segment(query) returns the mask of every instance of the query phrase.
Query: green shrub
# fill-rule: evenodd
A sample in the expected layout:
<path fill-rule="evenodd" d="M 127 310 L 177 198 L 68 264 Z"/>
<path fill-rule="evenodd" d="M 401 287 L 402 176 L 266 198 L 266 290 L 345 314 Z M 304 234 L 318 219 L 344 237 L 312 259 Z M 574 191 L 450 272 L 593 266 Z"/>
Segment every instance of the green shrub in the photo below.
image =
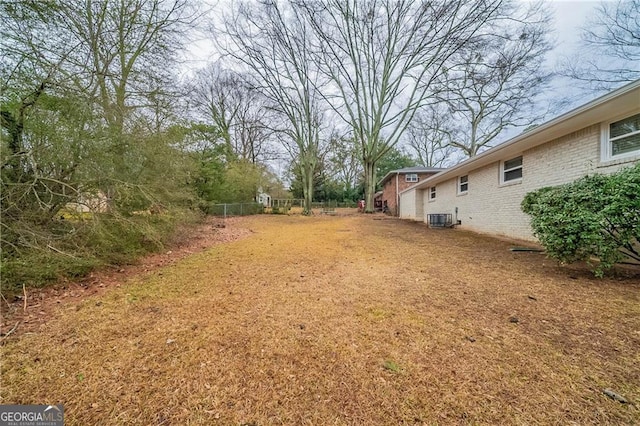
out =
<path fill-rule="evenodd" d="M 100 260 L 91 256 L 78 257 L 51 251 L 31 250 L 26 252 L 21 256 L 3 261 L 0 267 L 2 279 L 2 294 L 10 295 L 21 292 L 23 283 L 29 288 L 41 287 L 65 277 L 70 278 L 78 278 L 86 275 L 101 264 Z"/>
<path fill-rule="evenodd" d="M 287 215 L 289 212 L 291 207 L 288 205 L 285 205 L 281 206 L 273 206 L 271 210 L 271 213 L 274 214 L 283 215 Z"/>
<path fill-rule="evenodd" d="M 86 249 L 96 256 L 102 259 L 107 263 L 117 265 L 129 263 L 135 258 L 148 252 L 157 251 L 163 249 L 162 238 L 163 230 L 170 228 L 167 223 L 157 221 L 150 217 L 123 219 L 119 218 L 101 217 L 93 227 L 86 232 Z"/>
<path fill-rule="evenodd" d="M 555 187 L 544 188 L 528 193 L 522 203 L 522 210 L 531 216 L 531 224 L 534 232 L 550 256 L 563 263 L 569 263 L 582 260 L 589 262 L 592 257 L 598 258 L 599 262 L 594 268 L 595 275 L 601 276 L 616 263 L 623 261 L 640 262 L 640 163 L 611 175 L 598 175 L 588 176 L 571 183 Z"/>
<path fill-rule="evenodd" d="M 28 288 L 41 287 L 64 278 L 78 278 L 86 275 L 98 266 L 107 265 L 121 265 L 131 263 L 144 254 L 162 250 L 174 237 L 181 237 L 175 233 L 177 226 L 186 226 L 197 221 L 200 216 L 185 210 L 173 210 L 155 214 L 139 214 L 128 217 L 109 214 L 95 214 L 89 218 L 76 220 L 62 219 L 55 221 L 44 229 L 33 229 L 33 234 L 38 236 L 28 245 L 13 253 L 4 253 L 0 267 L 0 290 L 3 295 L 9 295 L 21 291 L 23 283 Z"/>

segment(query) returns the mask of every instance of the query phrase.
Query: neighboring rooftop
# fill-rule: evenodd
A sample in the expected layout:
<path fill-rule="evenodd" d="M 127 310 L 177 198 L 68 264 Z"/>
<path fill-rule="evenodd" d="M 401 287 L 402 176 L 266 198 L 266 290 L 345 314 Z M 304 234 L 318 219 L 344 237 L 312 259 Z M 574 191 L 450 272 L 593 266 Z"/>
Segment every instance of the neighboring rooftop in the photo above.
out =
<path fill-rule="evenodd" d="M 447 169 L 441 168 L 418 166 L 413 166 L 411 167 L 407 167 L 400 169 L 390 171 L 380 180 L 379 185 L 382 185 L 393 176 L 398 175 L 410 174 L 415 173 L 419 174 L 420 173 L 438 173 Z"/>

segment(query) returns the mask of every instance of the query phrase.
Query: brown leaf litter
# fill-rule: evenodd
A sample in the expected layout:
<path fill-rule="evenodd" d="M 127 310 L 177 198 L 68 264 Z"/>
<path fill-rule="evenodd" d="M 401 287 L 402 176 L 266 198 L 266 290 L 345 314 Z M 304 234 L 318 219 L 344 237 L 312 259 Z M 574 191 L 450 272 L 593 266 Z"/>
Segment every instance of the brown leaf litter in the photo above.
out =
<path fill-rule="evenodd" d="M 332 424 L 336 425 L 391 424 L 638 424 L 640 413 L 634 402 L 640 399 L 640 281 L 636 275 L 596 279 L 583 267 L 560 267 L 540 253 L 510 253 L 510 242 L 456 230 L 431 230 L 420 224 L 396 220 L 374 220 L 375 216 L 258 216 L 234 220 L 225 229 L 251 229 L 240 239 L 213 245 L 206 240 L 190 246 L 180 257 L 165 254 L 126 273 L 115 273 L 99 282 L 113 282 L 90 296 L 69 297 L 46 312 L 50 320 L 10 339 L 2 347 L 1 404 L 64 404 L 66 424 L 192 424 L 211 425 Z M 612 389 L 631 403 L 625 405 L 605 395 L 602 389 Z"/>

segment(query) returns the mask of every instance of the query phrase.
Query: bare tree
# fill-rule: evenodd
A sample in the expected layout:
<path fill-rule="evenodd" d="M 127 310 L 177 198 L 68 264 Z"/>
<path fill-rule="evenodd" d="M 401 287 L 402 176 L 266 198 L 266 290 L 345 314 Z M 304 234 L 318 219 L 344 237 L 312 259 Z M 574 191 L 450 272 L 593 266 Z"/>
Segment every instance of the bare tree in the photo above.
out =
<path fill-rule="evenodd" d="M 184 34 L 198 16 L 194 2 L 186 0 L 133 0 L 129 1 L 101 0 L 41 2 L 34 0 L 25 0 L 18 2 L 2 2 L 3 74 L 9 78 L 3 81 L 3 90 L 11 80 L 11 92 L 15 92 L 15 84 L 34 83 L 33 79 L 47 80 L 48 88 L 72 90 L 94 102 L 105 122 L 119 132 L 125 129 L 127 119 L 135 119 L 133 112 L 145 109 L 150 105 L 148 96 L 158 96 L 159 90 L 168 91 L 171 67 L 184 41 Z"/>
<path fill-rule="evenodd" d="M 280 155 L 274 147 L 272 143 L 274 139 L 274 131 L 268 124 L 274 120 L 274 113 L 264 101 L 263 97 L 260 92 L 256 91 L 248 87 L 246 102 L 242 103 L 237 112 L 236 122 L 233 127 L 234 133 L 234 147 L 236 155 L 240 158 L 255 163 L 263 163 L 280 158 Z"/>
<path fill-rule="evenodd" d="M 352 196 L 360 180 L 363 171 L 361 161 L 357 147 L 352 140 L 348 140 L 344 137 L 335 136 L 331 138 L 328 146 L 326 164 L 327 162 L 327 171 L 333 179 L 335 179 L 342 187 L 346 195 Z"/>
<path fill-rule="evenodd" d="M 436 105 L 428 105 L 417 111 L 407 130 L 407 134 L 408 144 L 412 149 L 416 155 L 420 164 L 426 167 L 444 167 L 451 163 L 453 159 L 454 149 L 451 145 L 451 134 L 450 130 L 453 126 L 450 120 L 449 114 Z"/>
<path fill-rule="evenodd" d="M 550 28 L 550 14 L 542 3 L 524 5 L 505 5 L 501 13 L 504 18 L 493 22 L 453 56 L 449 68 L 443 75 L 443 84 L 447 89 L 439 93 L 438 98 L 446 104 L 455 126 L 449 130 L 450 145 L 463 151 L 466 156 L 471 157 L 490 145 L 505 129 L 528 126 L 540 120 L 546 111 L 535 103 L 536 95 L 541 93 L 550 80 L 551 73 L 544 68 L 545 55 L 552 48 L 549 40 Z"/>
<path fill-rule="evenodd" d="M 624 83 L 633 81 L 640 78 L 640 0 L 619 0 L 615 1 L 603 1 L 598 7 L 596 13 L 583 28 L 582 39 L 585 52 L 564 61 L 563 66 L 563 74 L 585 84 L 589 88 L 597 90 L 609 90 Z"/>
<path fill-rule="evenodd" d="M 225 31 L 220 40 L 222 48 L 227 55 L 248 68 L 253 79 L 252 86 L 268 99 L 272 107 L 282 115 L 285 126 L 279 129 L 282 142 L 291 156 L 293 164 L 299 167 L 303 183 L 304 203 L 303 214 L 311 214 L 311 205 L 313 194 L 313 176 L 320 158 L 320 124 L 321 116 L 320 99 L 316 90 L 319 84 L 317 72 L 313 68 L 310 40 L 312 32 L 298 14 L 298 9 L 289 7 L 282 8 L 276 1 L 267 0 L 258 5 L 245 3 L 239 3 L 234 15 L 226 18 L 224 23 Z"/>
<path fill-rule="evenodd" d="M 102 114 L 110 128 L 111 135 L 116 139 L 116 149 L 120 151 L 127 148 L 128 142 L 122 138 L 129 120 L 135 119 L 135 112 L 147 108 L 149 94 L 158 97 L 160 89 L 167 90 L 172 77 L 170 73 L 174 58 L 184 39 L 183 34 L 189 27 L 197 15 L 187 0 L 136 0 L 128 1 L 88 0 L 85 4 L 70 0 L 60 1 L 58 16 L 73 37 L 83 42 L 82 57 L 77 59 L 83 61 L 88 88 L 99 106 Z"/>
<path fill-rule="evenodd" d="M 269 146 L 269 142 L 272 137 L 272 132 L 268 124 L 272 118 L 273 112 L 268 107 L 266 100 L 262 94 L 250 86 L 248 76 L 222 68 L 220 63 L 214 63 L 198 71 L 191 85 L 191 102 L 204 120 L 210 121 L 218 127 L 229 152 L 241 159 L 255 163 L 272 159 L 275 154 Z"/>
<path fill-rule="evenodd" d="M 436 90 L 434 83 L 450 57 L 465 45 L 498 11 L 502 0 L 451 1 L 441 2 L 398 0 L 319 0 L 299 3 L 320 42 L 317 50 L 316 63 L 335 86 L 335 92 L 325 92 L 325 96 L 337 113 L 350 127 L 361 152 L 365 175 L 365 194 L 368 212 L 372 212 L 376 180 L 376 164 L 388 150 L 397 144 L 419 106 Z"/>
<path fill-rule="evenodd" d="M 191 85 L 190 96 L 191 102 L 203 119 L 211 122 L 217 126 L 228 150 L 232 153 L 233 145 L 231 128 L 241 106 L 242 95 L 237 89 L 241 82 L 239 77 L 234 73 L 222 68 L 220 63 L 212 63 L 197 72 Z"/>

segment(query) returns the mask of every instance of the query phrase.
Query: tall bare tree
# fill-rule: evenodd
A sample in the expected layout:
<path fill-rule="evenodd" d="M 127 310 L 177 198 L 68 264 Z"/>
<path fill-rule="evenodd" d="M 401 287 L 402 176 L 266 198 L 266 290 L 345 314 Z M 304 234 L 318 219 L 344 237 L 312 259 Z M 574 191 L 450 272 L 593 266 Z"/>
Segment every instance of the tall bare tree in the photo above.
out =
<path fill-rule="evenodd" d="M 218 127 L 229 152 L 241 159 L 254 163 L 266 161 L 272 159 L 275 155 L 269 144 L 273 134 L 268 124 L 272 119 L 273 112 L 269 109 L 266 100 L 262 94 L 250 86 L 248 76 L 222 68 L 221 63 L 213 63 L 198 71 L 191 85 L 190 96 L 191 101 L 203 119 L 211 122 Z"/>
<path fill-rule="evenodd" d="M 337 182 L 342 186 L 344 195 L 352 197 L 355 195 L 355 189 L 360 182 L 363 170 L 360 156 L 356 145 L 345 137 L 334 136 L 330 140 L 328 147 L 326 162 L 327 173 Z"/>
<path fill-rule="evenodd" d="M 563 74 L 575 80 L 583 83 L 591 89 L 600 90 L 609 90 L 620 85 L 640 78 L 640 22 L 640 0 L 602 1 L 593 16 L 583 28 L 582 36 L 583 52 L 570 59 L 566 59 L 563 64 Z"/>
<path fill-rule="evenodd" d="M 242 83 L 236 74 L 222 68 L 221 63 L 212 63 L 197 72 L 193 81 L 190 85 L 190 99 L 193 105 L 197 110 L 200 117 L 207 121 L 211 121 L 219 130 L 229 152 L 233 151 L 232 132 L 232 126 L 240 107 L 241 95 L 236 88 Z"/>
<path fill-rule="evenodd" d="M 197 16 L 188 0 L 136 0 L 126 1 L 104 0 L 88 0 L 82 4 L 72 0 L 61 0 L 59 4 L 58 17 L 71 37 L 83 43 L 81 51 L 83 67 L 79 68 L 85 74 L 85 80 L 91 95 L 96 101 L 101 113 L 109 127 L 117 152 L 124 154 L 131 142 L 124 136 L 131 119 L 135 121 L 138 112 L 144 110 L 149 104 L 149 96 L 157 99 L 162 91 L 167 92 L 169 88 L 171 64 L 175 63 L 175 55 L 185 41 L 183 34 Z"/>
<path fill-rule="evenodd" d="M 368 212 L 372 212 L 376 180 L 376 164 L 388 150 L 397 144 L 419 106 L 436 91 L 435 82 L 447 61 L 499 12 L 503 0 L 445 1 L 374 0 L 318 0 L 299 3 L 319 41 L 317 48 L 316 63 L 335 86 L 335 92 L 325 92 L 325 96 L 338 114 L 350 127 L 361 152 L 365 175 L 365 193 Z"/>
<path fill-rule="evenodd" d="M 417 111 L 406 132 L 409 147 L 412 149 L 421 165 L 427 167 L 444 167 L 453 162 L 454 149 L 451 145 L 451 134 L 450 129 L 453 127 L 449 113 L 437 105 L 428 105 Z"/>
<path fill-rule="evenodd" d="M 281 140 L 291 156 L 293 164 L 300 168 L 303 184 L 304 201 L 303 214 L 311 214 L 311 205 L 313 194 L 313 176 L 320 158 L 320 133 L 321 109 L 320 98 L 316 90 L 319 76 L 313 67 L 310 37 L 312 33 L 296 9 L 286 5 L 282 7 L 277 1 L 267 0 L 259 4 L 240 2 L 232 15 L 226 18 L 224 34 L 220 38 L 221 46 L 228 56 L 247 67 L 253 79 L 253 87 L 261 92 L 271 103 L 271 107 L 279 112 L 284 118 L 284 127 L 278 129 L 283 136 Z"/>
<path fill-rule="evenodd" d="M 502 19 L 493 21 L 490 26 L 485 27 L 465 47 L 452 56 L 448 68 L 442 77 L 445 89 L 436 96 L 447 105 L 454 127 L 449 129 L 450 145 L 462 151 L 468 157 L 474 156 L 481 150 L 492 145 L 498 135 L 508 128 L 526 127 L 542 119 L 546 111 L 534 102 L 550 81 L 551 72 L 544 67 L 545 54 L 552 48 L 549 38 L 551 16 L 544 3 L 504 4 L 501 13 Z"/>

